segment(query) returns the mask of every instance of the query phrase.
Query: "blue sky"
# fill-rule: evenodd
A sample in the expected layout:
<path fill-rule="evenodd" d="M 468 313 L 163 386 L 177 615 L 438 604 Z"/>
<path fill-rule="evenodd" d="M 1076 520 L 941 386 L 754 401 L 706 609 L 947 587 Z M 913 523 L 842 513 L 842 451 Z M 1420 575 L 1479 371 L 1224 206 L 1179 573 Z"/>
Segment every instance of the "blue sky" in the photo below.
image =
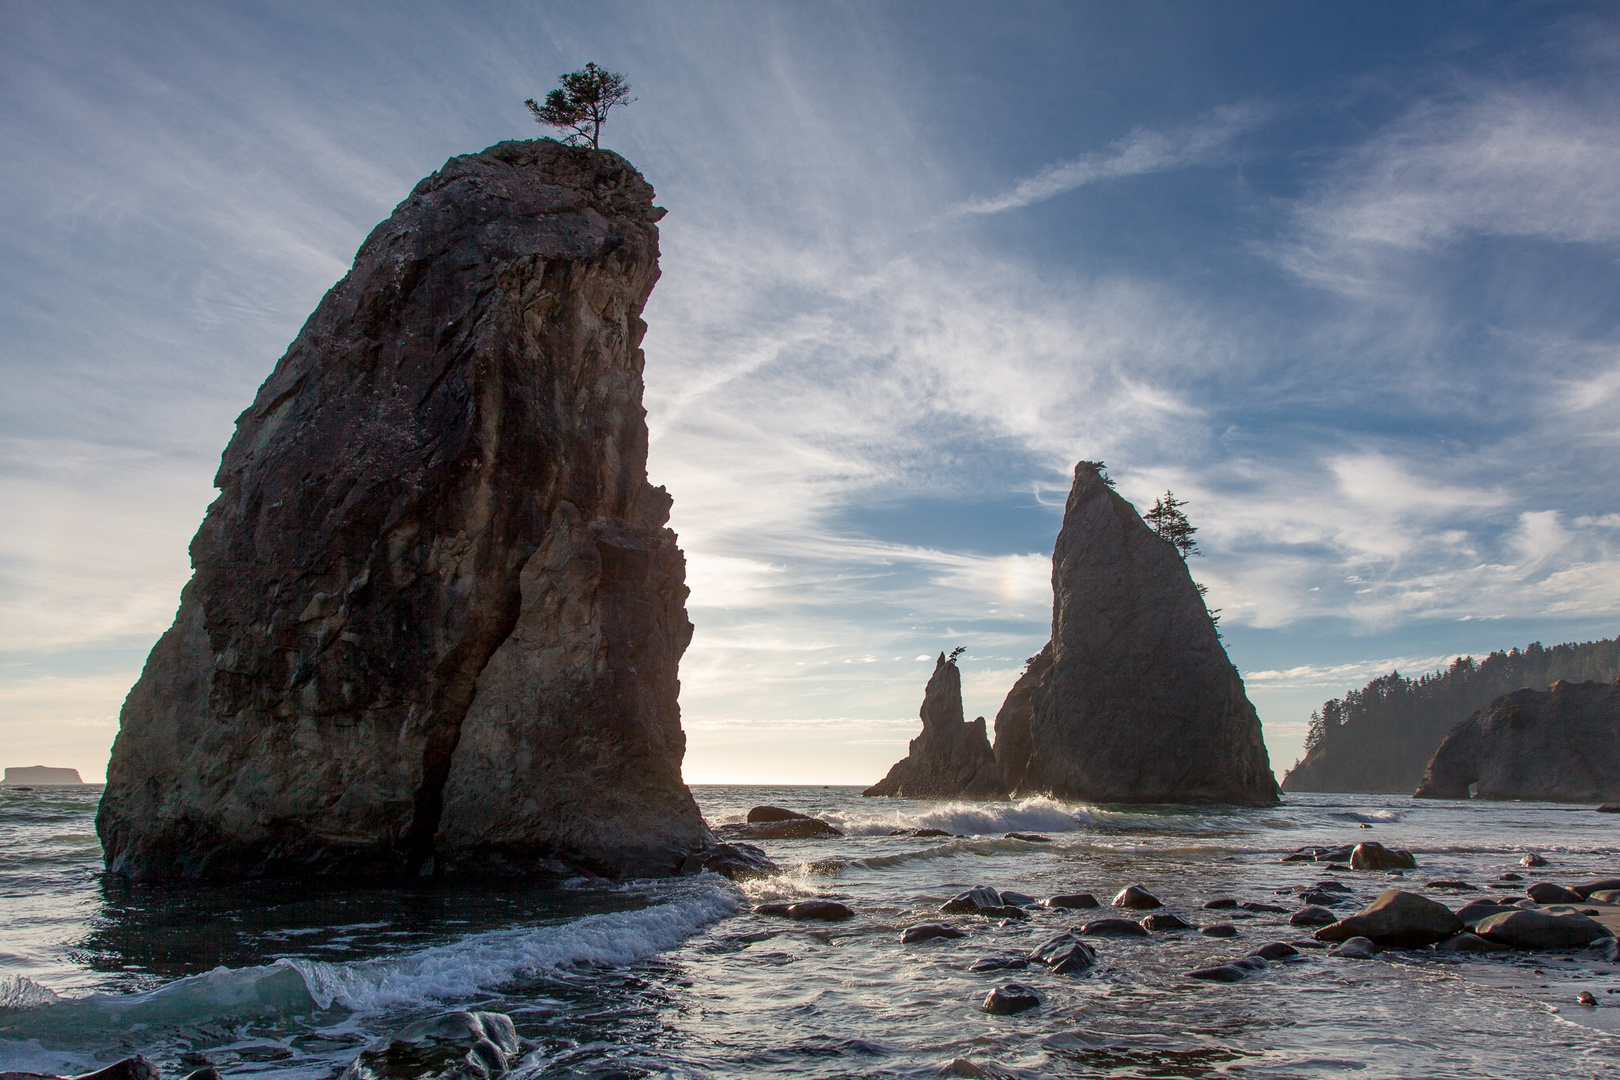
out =
<path fill-rule="evenodd" d="M 905 750 L 933 654 L 961 643 L 968 710 L 990 715 L 1048 628 L 1050 550 L 1074 461 L 1100 457 L 1139 507 L 1168 487 L 1187 500 L 1206 554 L 1194 560 L 1263 720 L 1278 772 L 1296 759 L 1310 708 L 1393 667 L 1418 672 L 1462 653 L 1620 633 L 1620 14 L 1605 4 L 765 4 L 78 4 L 0 5 L 0 645 L 0 764 L 72 765 L 99 779 L 120 703 L 188 577 L 187 550 L 233 421 L 368 231 L 445 157 L 538 132 L 520 104 L 589 59 L 626 73 L 639 100 L 610 123 L 605 142 L 641 167 L 664 204 L 662 278 L 645 315 L 652 479 L 673 491 L 698 631 L 682 669 L 690 781 L 872 782 Z"/>

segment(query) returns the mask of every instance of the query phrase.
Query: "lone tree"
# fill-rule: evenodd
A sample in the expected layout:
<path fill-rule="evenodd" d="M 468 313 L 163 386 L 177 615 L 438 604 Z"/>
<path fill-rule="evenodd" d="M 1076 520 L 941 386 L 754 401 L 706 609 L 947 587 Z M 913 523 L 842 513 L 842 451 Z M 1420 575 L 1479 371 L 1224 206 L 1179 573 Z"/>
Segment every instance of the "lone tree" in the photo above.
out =
<path fill-rule="evenodd" d="M 611 109 L 633 103 L 635 99 L 629 97 L 630 87 L 623 76 L 598 67 L 594 62 L 588 62 L 582 70 L 561 75 L 559 79 L 561 86 L 549 92 L 543 105 L 530 98 L 523 103 L 540 124 L 572 132 L 562 140 L 569 145 L 587 144 L 594 149 L 599 148 L 599 138 L 602 125 Z"/>
<path fill-rule="evenodd" d="M 1144 521 L 1162 538 L 1173 544 L 1184 558 L 1192 554 L 1201 554 L 1193 537 L 1197 530 L 1189 521 L 1182 508 L 1187 502 L 1175 498 L 1168 489 L 1163 496 L 1156 501 L 1154 507 L 1144 515 Z"/>

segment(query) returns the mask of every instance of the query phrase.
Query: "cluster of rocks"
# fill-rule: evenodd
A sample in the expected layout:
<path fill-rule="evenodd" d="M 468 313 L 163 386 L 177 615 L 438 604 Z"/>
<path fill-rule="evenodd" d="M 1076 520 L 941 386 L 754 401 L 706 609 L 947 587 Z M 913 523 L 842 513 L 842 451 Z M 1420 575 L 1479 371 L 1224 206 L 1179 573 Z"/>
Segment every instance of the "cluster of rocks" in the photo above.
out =
<path fill-rule="evenodd" d="M 1114 489 L 1096 462 L 1078 464 L 1052 557 L 1054 602 L 1051 640 L 1029 663 L 997 714 L 993 749 L 986 736 L 982 717 L 969 724 L 962 720 L 959 672 L 942 653 L 923 699 L 923 732 L 911 745 L 909 754 L 865 794 L 927 798 L 997 798 L 1038 794 L 1100 802 L 1207 802 L 1265 806 L 1277 803 L 1279 792 L 1262 739 L 1260 722 L 1179 550 L 1156 533 Z"/>

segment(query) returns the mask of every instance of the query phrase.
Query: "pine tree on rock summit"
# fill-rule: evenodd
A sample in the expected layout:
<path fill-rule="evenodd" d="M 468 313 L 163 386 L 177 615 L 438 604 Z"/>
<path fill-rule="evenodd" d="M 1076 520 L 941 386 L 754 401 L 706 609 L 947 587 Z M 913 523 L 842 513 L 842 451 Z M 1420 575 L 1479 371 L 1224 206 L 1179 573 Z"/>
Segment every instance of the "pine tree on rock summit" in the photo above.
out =
<path fill-rule="evenodd" d="M 630 88 L 623 75 L 600 68 L 593 62 L 588 62 L 584 69 L 559 76 L 560 87 L 549 92 L 543 105 L 530 98 L 523 103 L 540 124 L 571 131 L 562 141 L 569 145 L 587 145 L 598 150 L 601 128 L 612 108 L 632 104 L 635 99 L 629 97 Z"/>

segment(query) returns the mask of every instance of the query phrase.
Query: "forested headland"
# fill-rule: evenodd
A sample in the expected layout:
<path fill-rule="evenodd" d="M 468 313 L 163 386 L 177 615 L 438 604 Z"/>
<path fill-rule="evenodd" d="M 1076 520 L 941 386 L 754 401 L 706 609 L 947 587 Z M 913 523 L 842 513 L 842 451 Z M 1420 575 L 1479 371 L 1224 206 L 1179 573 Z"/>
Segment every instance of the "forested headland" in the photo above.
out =
<path fill-rule="evenodd" d="M 1393 671 L 1338 699 L 1329 700 L 1312 715 L 1305 756 L 1283 779 L 1284 791 L 1411 793 L 1417 786 L 1431 757 L 1450 729 L 1494 698 L 1520 688 L 1545 689 L 1557 681 L 1613 681 L 1620 677 L 1620 638 L 1545 647 L 1539 643 L 1492 653 L 1477 663 L 1472 657 L 1460 657 L 1444 670 L 1410 678 Z"/>

